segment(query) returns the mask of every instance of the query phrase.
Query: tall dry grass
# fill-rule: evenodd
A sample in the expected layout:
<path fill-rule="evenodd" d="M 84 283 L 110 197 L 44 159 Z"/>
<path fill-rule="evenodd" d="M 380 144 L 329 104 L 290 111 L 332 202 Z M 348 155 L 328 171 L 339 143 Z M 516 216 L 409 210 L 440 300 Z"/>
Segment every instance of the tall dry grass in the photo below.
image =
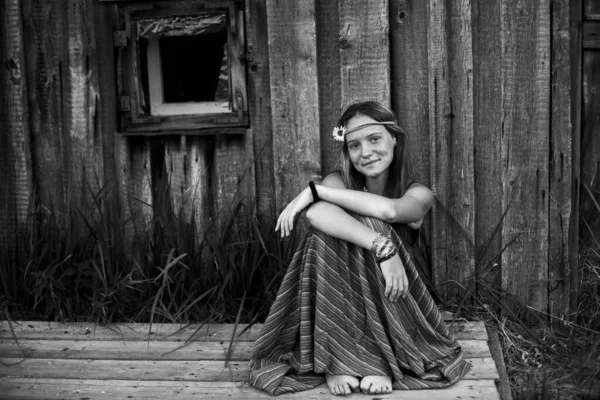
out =
<path fill-rule="evenodd" d="M 129 322 L 253 322 L 265 317 L 274 298 L 292 251 L 291 247 L 281 241 L 277 235 L 263 235 L 268 228 L 261 225 L 246 200 L 227 207 L 227 217 L 216 223 L 202 227 L 194 225 L 194 218 L 186 222 L 168 206 L 155 210 L 148 230 L 136 233 L 132 246 L 125 245 L 126 224 L 131 222 L 122 220 L 114 194 L 105 185 L 88 197 L 90 203 L 83 207 L 71 200 L 65 215 L 61 215 L 52 207 L 34 207 L 27 218 L 14 232 L 3 232 L 0 242 L 0 306 L 13 319 L 35 319 L 65 321 Z M 198 228 L 206 231 L 201 242 L 195 240 Z M 84 182 L 89 194 L 91 186 Z M 10 207 L 5 202 L 0 207 Z"/>

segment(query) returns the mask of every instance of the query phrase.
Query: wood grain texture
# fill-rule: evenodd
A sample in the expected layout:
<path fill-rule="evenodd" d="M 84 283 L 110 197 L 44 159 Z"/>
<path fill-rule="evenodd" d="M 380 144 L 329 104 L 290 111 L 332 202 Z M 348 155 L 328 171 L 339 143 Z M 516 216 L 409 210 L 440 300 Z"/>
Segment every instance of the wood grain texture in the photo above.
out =
<path fill-rule="evenodd" d="M 185 342 L 189 340 L 198 341 L 223 341 L 230 340 L 234 330 L 235 324 L 162 324 L 128 323 L 111 324 L 105 326 L 88 322 L 68 323 L 33 321 L 13 321 L 10 327 L 7 321 L 0 321 L 0 340 L 13 340 L 12 332 L 14 331 L 17 339 L 32 340 L 60 340 L 85 341 L 89 340 L 98 341 L 106 340 L 111 341 L 144 341 L 148 340 Z M 453 320 L 452 315 L 446 312 L 441 313 L 452 335 L 459 340 L 487 340 L 487 332 L 483 321 L 473 321 Z M 243 341 L 250 341 L 258 339 L 263 324 L 255 324 L 248 328 L 248 324 L 239 324 L 237 327 L 236 340 Z"/>
<path fill-rule="evenodd" d="M 573 136 L 571 120 L 571 55 L 569 2 L 564 0 L 553 0 L 551 4 L 552 15 L 551 96 L 551 118 L 549 166 L 549 210 L 548 221 L 549 225 L 548 250 L 548 292 L 548 312 L 558 317 L 566 317 L 569 313 L 570 281 L 571 270 L 579 266 L 570 264 L 570 229 L 572 206 L 572 144 Z"/>
<path fill-rule="evenodd" d="M 315 7 L 317 38 L 319 104 L 322 177 L 339 168 L 339 159 L 342 145 L 333 139 L 332 134 L 333 128 L 338 125 L 338 120 L 342 113 L 341 93 L 340 26 L 339 0 L 331 0 L 327 1 L 315 1 Z"/>
<path fill-rule="evenodd" d="M 579 281 L 579 268 L 573 268 L 579 261 L 580 229 L 581 158 L 582 96 L 582 23 L 582 2 L 572 2 L 570 6 L 570 36 L 571 58 L 571 98 L 572 104 L 571 108 L 572 138 L 572 159 L 571 163 L 572 169 L 572 208 L 570 230 L 569 262 L 571 266 L 569 308 L 572 313 L 572 319 L 576 318 L 575 311 L 578 305 Z"/>
<path fill-rule="evenodd" d="M 584 15 L 586 19 L 597 19 L 597 16 L 600 16 L 600 2 L 597 0 L 582 0 L 575 3 L 583 3 L 583 9 Z"/>
<path fill-rule="evenodd" d="M 18 358 L 24 356 L 28 358 L 45 359 L 102 360 L 170 360 L 174 361 L 219 360 L 225 361 L 229 351 L 229 340 L 219 341 L 193 341 L 189 343 L 174 341 L 100 341 L 88 340 L 84 341 L 62 340 L 22 340 L 18 346 L 15 341 L 0 341 L 0 353 L 5 357 Z M 476 358 L 491 357 L 490 350 L 485 340 L 458 340 L 463 350 L 465 358 Z M 232 344 L 229 361 L 249 361 L 254 341 L 236 341 Z"/>
<path fill-rule="evenodd" d="M 269 394 L 253 388 L 247 383 L 233 382 L 194 382 L 142 381 L 120 380 L 103 381 L 96 379 L 49 379 L 27 378 L 0 378 L 0 384 L 7 399 L 47 399 L 50 393 L 56 398 L 67 399 L 98 398 L 102 397 L 114 399 L 174 399 L 207 398 L 218 400 L 227 400 L 240 398 L 249 399 L 273 399 Z M 389 395 L 381 395 L 376 398 L 392 400 L 407 398 L 415 400 L 436 400 L 460 398 L 466 398 L 476 400 L 496 400 L 500 398 L 493 379 L 481 379 L 479 380 L 461 380 L 454 385 L 443 390 L 434 390 L 396 391 Z M 314 389 L 302 393 L 302 400 L 338 400 L 339 396 L 332 395 L 326 386 L 322 385 Z M 293 400 L 300 397 L 295 393 L 276 396 L 281 400 Z"/>
<path fill-rule="evenodd" d="M 86 0 L 66 0 L 65 44 L 67 53 L 63 81 L 62 97 L 63 116 L 63 134 L 65 138 L 64 150 L 66 157 L 65 168 L 62 172 L 68 185 L 69 195 L 73 205 L 79 208 L 89 219 L 98 208 L 92 201 L 104 186 L 102 147 L 102 138 L 96 124 L 98 100 L 98 76 L 96 42 L 94 26 L 88 22 L 94 20 L 94 5 Z M 81 235 L 85 233 L 83 224 L 74 223 L 75 231 Z M 72 217 L 79 218 L 76 213 Z"/>
<path fill-rule="evenodd" d="M 34 321 L 18 321 L 11 324 L 19 340 L 20 348 L 11 337 L 12 333 L 7 321 L 0 321 L 0 352 L 3 362 L 0 366 L 0 385 L 3 389 L 3 398 L 47 398 L 48 394 L 61 398 L 80 398 L 92 393 L 102 397 L 109 395 L 115 398 L 151 398 L 155 394 L 172 398 L 185 394 L 184 398 L 194 397 L 207 398 L 265 398 L 270 395 L 250 387 L 247 382 L 249 372 L 248 359 L 253 345 L 262 325 L 253 326 L 233 342 L 232 360 L 225 362 L 225 356 L 235 324 L 194 325 L 166 324 L 114 324 L 107 326 L 97 326 L 92 323 L 65 323 Z M 498 394 L 494 382 L 499 376 L 487 342 L 487 333 L 483 322 L 452 319 L 451 313 L 443 312 L 443 316 L 464 350 L 465 358 L 472 366 L 466 377 L 451 387 L 441 390 L 399 391 L 381 397 L 386 399 L 413 398 L 433 399 L 453 397 L 483 399 L 498 399 Z M 330 395 L 325 385 L 316 389 L 301 393 L 301 398 L 328 399 Z M 236 332 L 240 332 L 247 325 L 239 325 Z"/>
<path fill-rule="evenodd" d="M 29 109 L 27 99 L 27 70 L 25 62 L 25 46 L 23 34 L 23 24 L 20 0 L 4 1 L 0 6 L 0 36 L 2 36 L 0 50 L 0 64 L 4 66 L 0 79 L 0 129 L 3 133 L 0 142 L 3 153 L 0 162 L 0 178 L 3 183 L 2 198 L 0 213 L 0 238 L 15 231 L 17 226 L 26 221 L 33 200 L 33 168 L 31 160 L 31 145 L 29 125 Z"/>
<path fill-rule="evenodd" d="M 502 230 L 503 246 L 508 246 L 503 254 L 502 287 L 517 297 L 522 303 L 546 312 L 548 295 L 548 186 L 550 114 L 550 4 L 548 0 L 539 0 L 532 2 L 504 0 L 502 4 L 503 47 L 502 72 L 503 96 L 502 166 L 504 192 L 502 210 L 508 209 Z"/>
<path fill-rule="evenodd" d="M 431 183 L 430 168 L 429 109 L 429 92 L 427 38 L 427 34 L 429 22 L 427 2 L 415 0 L 390 0 L 390 33 L 391 101 L 400 125 L 407 133 L 408 145 L 407 150 L 408 162 L 412 170 L 408 172 L 416 180 L 429 187 Z"/>
<path fill-rule="evenodd" d="M 63 128 L 64 118 L 63 107 L 62 84 L 67 68 L 65 25 L 66 27 L 66 2 L 38 2 L 30 0 L 22 0 L 23 21 L 29 21 L 24 26 L 24 42 L 29 44 L 25 49 L 27 72 L 28 91 L 27 95 L 30 108 L 30 123 L 32 142 L 32 161 L 34 165 L 39 204 L 57 212 L 61 216 L 65 216 L 67 194 L 64 173 L 71 171 L 66 162 Z"/>
<path fill-rule="evenodd" d="M 1 376 L 36 378 L 97 379 L 110 379 L 117 376 L 123 379 L 145 381 L 152 380 L 175 381 L 224 381 L 243 382 L 247 381 L 250 369 L 247 361 L 232 361 L 225 365 L 224 361 L 214 361 L 198 359 L 192 360 L 155 360 L 151 362 L 144 360 L 119 360 L 51 359 L 27 358 L 20 363 L 14 364 L 20 359 L 7 357 L 3 359 L 4 363 L 12 366 L 0 365 L 0 372 Z M 498 374 L 493 359 L 489 357 L 465 359 L 473 365 L 463 379 L 498 379 Z"/>
<path fill-rule="evenodd" d="M 341 85 L 341 100 L 342 108 L 359 101 L 374 100 L 390 107 L 389 45 L 389 31 L 388 2 L 371 0 L 359 2 L 339 2 L 339 34 Z"/>
<path fill-rule="evenodd" d="M 247 48 L 252 57 L 252 61 L 247 66 L 250 125 L 253 131 L 253 146 L 256 189 L 256 205 L 258 218 L 265 230 L 270 232 L 274 222 L 276 197 L 275 192 L 272 119 L 271 110 L 271 102 L 268 36 L 266 6 L 266 0 L 245 0 L 245 7 Z"/>
<path fill-rule="evenodd" d="M 500 288 L 502 259 L 501 254 L 502 199 L 503 193 L 501 155 L 499 151 L 502 141 L 502 79 L 501 61 L 502 53 L 501 0 L 473 0 L 473 60 L 474 72 L 473 76 L 474 94 L 473 125 L 475 153 L 475 227 L 476 265 L 478 279 L 485 281 L 486 285 L 479 285 L 479 290 L 485 290 L 487 285 Z"/>
<path fill-rule="evenodd" d="M 600 21 L 586 21 L 583 25 L 583 49 L 600 49 Z"/>
<path fill-rule="evenodd" d="M 428 41 L 429 45 L 429 110 L 431 153 L 431 184 L 437 201 L 432 210 L 432 253 L 434 282 L 441 292 L 449 297 L 464 296 L 466 292 L 474 293 L 473 277 L 475 272 L 474 247 L 474 215 L 475 209 L 474 176 L 473 111 L 473 63 L 471 49 L 471 1 L 463 1 L 447 3 L 437 0 L 430 0 L 429 5 L 430 17 Z"/>
<path fill-rule="evenodd" d="M 153 215 L 152 178 L 150 162 L 150 140 L 146 138 L 129 138 L 116 135 L 115 139 L 117 171 L 117 179 L 119 190 L 119 197 L 122 202 L 124 220 L 128 222 L 125 226 L 126 237 L 133 243 L 133 238 L 139 235 L 143 235 L 151 222 Z"/>
<path fill-rule="evenodd" d="M 594 234 L 600 229 L 600 212 L 596 205 L 600 198 L 600 87 L 600 77 L 597 72 L 600 67 L 600 55 L 595 51 L 583 51 L 583 87 L 581 157 L 581 207 L 580 212 L 583 225 L 581 231 L 581 237 L 582 249 L 596 248 Z"/>
<path fill-rule="evenodd" d="M 276 203 L 276 212 L 280 212 L 307 184 L 310 180 L 321 175 L 320 154 L 318 81 L 317 68 L 315 8 L 313 0 L 301 0 L 293 2 L 281 2 L 274 0 L 267 0 L 267 14 L 272 121 Z"/>

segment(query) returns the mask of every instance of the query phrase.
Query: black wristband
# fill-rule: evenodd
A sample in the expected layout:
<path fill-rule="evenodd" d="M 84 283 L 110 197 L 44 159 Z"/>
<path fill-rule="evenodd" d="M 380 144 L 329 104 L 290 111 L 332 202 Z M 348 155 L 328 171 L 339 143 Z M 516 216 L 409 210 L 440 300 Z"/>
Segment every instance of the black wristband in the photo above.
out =
<path fill-rule="evenodd" d="M 309 183 L 309 187 L 311 191 L 313 199 L 313 203 L 320 201 L 316 188 L 313 182 L 311 180 Z"/>

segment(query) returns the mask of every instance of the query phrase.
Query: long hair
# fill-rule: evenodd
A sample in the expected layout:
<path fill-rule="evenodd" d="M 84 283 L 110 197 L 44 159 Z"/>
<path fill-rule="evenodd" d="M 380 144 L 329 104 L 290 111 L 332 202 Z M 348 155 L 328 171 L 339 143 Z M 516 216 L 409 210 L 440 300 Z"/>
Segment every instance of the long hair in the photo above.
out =
<path fill-rule="evenodd" d="M 389 167 L 389 171 L 387 180 L 384 191 L 384 196 L 390 198 L 400 198 L 404 193 L 408 180 L 406 176 L 405 167 L 406 133 L 396 124 L 391 125 L 382 125 L 390 134 L 396 138 L 396 145 L 394 151 L 393 159 Z M 348 121 L 353 117 L 359 114 L 367 116 L 377 121 L 396 121 L 394 113 L 386 107 L 379 103 L 374 101 L 368 101 L 353 104 L 346 108 L 338 122 L 338 126 L 346 126 Z M 359 172 L 355 168 L 350 158 L 345 137 L 344 142 L 340 156 L 340 162 L 342 179 L 348 189 L 361 190 L 365 187 L 365 177 Z"/>

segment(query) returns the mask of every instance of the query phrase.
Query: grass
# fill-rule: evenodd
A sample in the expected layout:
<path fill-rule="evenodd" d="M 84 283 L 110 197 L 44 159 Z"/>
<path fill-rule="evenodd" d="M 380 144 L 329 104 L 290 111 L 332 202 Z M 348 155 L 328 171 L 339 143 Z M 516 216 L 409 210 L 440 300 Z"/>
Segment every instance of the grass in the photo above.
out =
<path fill-rule="evenodd" d="M 132 221 L 122 221 L 113 193 L 105 186 L 92 196 L 85 208 L 72 202 L 64 217 L 53 208 L 36 207 L 16 230 L 4 233 L 4 239 L 0 243 L 0 278 L 3 284 L 0 289 L 0 305 L 15 319 L 35 319 L 65 321 L 94 321 L 100 323 L 123 322 L 251 322 L 265 317 L 274 298 L 286 266 L 291 256 L 291 249 L 279 240 L 278 235 L 264 235 L 265 230 L 254 214 L 249 202 L 240 202 L 227 210 L 226 216 L 210 224 L 200 242 L 195 240 L 198 227 L 192 222 L 183 220 L 169 207 L 163 207 L 153 218 L 146 231 L 136 233 L 126 246 L 126 225 Z"/>

